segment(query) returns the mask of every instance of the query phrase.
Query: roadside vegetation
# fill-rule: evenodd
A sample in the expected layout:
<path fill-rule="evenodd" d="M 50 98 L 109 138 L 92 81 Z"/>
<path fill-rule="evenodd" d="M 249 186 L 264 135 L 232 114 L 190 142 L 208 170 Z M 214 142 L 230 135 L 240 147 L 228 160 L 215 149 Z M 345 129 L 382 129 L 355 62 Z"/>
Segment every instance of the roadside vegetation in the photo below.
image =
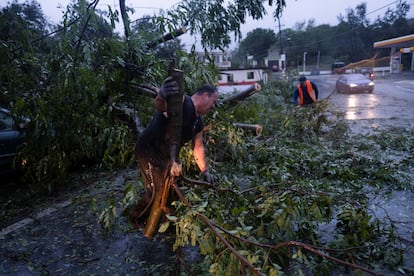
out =
<path fill-rule="evenodd" d="M 196 246 L 202 256 L 187 274 L 238 275 L 242 270 L 248 274 L 307 274 L 327 274 L 333 271 L 348 272 L 400 271 L 409 274 L 414 271 L 404 260 L 405 249 L 411 244 L 397 235 L 393 218 L 379 219 L 370 209 L 370 199 L 378 194 L 382 196 L 396 190 L 412 191 L 413 147 L 413 130 L 384 131 L 370 136 L 350 136 L 342 114 L 332 109 L 326 100 L 311 108 L 294 108 L 290 103 L 294 73 L 289 73 L 288 81 L 274 81 L 264 85 L 262 91 L 236 105 L 221 105 L 205 119 L 209 124 L 206 141 L 211 167 L 217 186 L 209 187 L 193 182 L 199 177 L 188 148 L 181 153 L 186 176 L 179 188 L 183 196 L 181 201 L 177 201 L 175 213 L 160 228 L 175 237 L 174 249 L 189 245 Z M 143 83 L 157 85 L 166 77 L 169 61 L 175 57 L 179 68 L 185 72 L 186 91 L 193 91 L 200 83 L 217 81 L 217 69 L 212 65 L 206 66 L 197 59 L 194 48 L 188 53 L 183 51 L 178 39 L 159 44 L 152 43 L 167 33 L 172 33 L 180 27 L 188 13 L 193 14 L 192 31 L 203 35 L 204 47 L 224 47 L 230 43 L 229 33 L 237 31 L 246 14 L 261 18 L 263 3 L 238 7 L 239 17 L 229 17 L 229 12 L 218 3 L 195 6 L 186 1 L 173 12 L 129 24 L 125 16 L 109 9 L 107 18 L 94 9 L 97 2 L 78 1 L 68 7 L 59 26 L 49 26 L 35 1 L 23 5 L 13 2 L 1 10 L 0 18 L 1 38 L 0 50 L 1 104 L 11 108 L 15 115 L 30 118 L 27 126 L 28 142 L 19 152 L 19 159 L 27 160 L 25 179 L 30 182 L 33 191 L 57 192 L 70 172 L 87 164 L 99 169 L 114 170 L 134 166 L 135 124 L 146 125 L 154 111 L 151 98 L 139 87 Z M 126 184 L 124 198 L 108 198 L 98 217 L 106 231 L 117 225 L 121 214 L 139 199 L 142 188 L 141 179 Z M 384 18 L 372 33 L 381 34 L 384 27 L 410 26 L 402 13 Z M 260 137 L 236 127 L 232 123 L 261 124 L 264 132 Z M 125 38 L 113 33 L 113 24 L 122 18 L 125 23 Z M 212 13 L 228 20 L 224 22 L 208 20 Z M 279 7 L 283 7 L 285 1 L 268 1 Z M 303 28 L 295 33 L 307 37 Z M 182 272 L 189 268 L 189 264 L 183 264 Z M 361 58 L 372 57 L 370 52 Z M 316 30 L 310 25 L 307 31 Z"/>
<path fill-rule="evenodd" d="M 181 159 L 186 167 L 186 173 L 179 188 L 183 195 L 183 200 L 176 202 L 176 213 L 161 225 L 160 232 L 166 232 L 175 240 L 174 249 L 191 245 L 197 247 L 202 256 L 197 265 L 182 263 L 182 270 L 192 268 L 188 274 L 238 274 L 242 271 L 253 274 L 277 275 L 282 272 L 298 275 L 310 273 L 314 275 L 363 271 L 370 274 L 400 271 L 409 274 L 413 272 L 404 250 L 413 246 L 395 230 L 395 222 L 392 217 L 378 218 L 372 208 L 372 199 L 377 196 L 385 197 L 394 191 L 414 191 L 411 171 L 413 167 L 412 151 L 414 143 L 412 130 L 382 131 L 370 136 L 349 136 L 347 122 L 324 100 L 313 108 L 293 108 L 286 100 L 290 95 L 291 87 L 285 83 L 273 82 L 249 99 L 233 107 L 221 107 L 209 118 L 210 128 L 206 138 L 212 171 L 218 183 L 217 187 L 207 187 L 195 181 L 199 176 L 189 149 L 182 153 Z M 140 179 L 128 184 L 122 202 L 113 198 L 108 199 L 109 205 L 101 212 L 101 221 L 104 228 L 110 229 L 119 223 L 117 216 L 139 198 L 143 188 L 142 183 Z M 260 137 L 236 128 L 231 124 L 238 121 L 263 125 L 263 133 Z"/>

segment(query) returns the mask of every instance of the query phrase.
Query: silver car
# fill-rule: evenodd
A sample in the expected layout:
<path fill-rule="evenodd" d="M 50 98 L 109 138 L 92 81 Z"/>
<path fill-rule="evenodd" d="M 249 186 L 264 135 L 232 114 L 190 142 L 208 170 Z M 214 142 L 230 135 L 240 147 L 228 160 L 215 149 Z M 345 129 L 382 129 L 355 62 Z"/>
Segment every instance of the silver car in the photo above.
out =
<path fill-rule="evenodd" d="M 364 92 L 373 93 L 374 89 L 374 82 L 366 77 L 362 74 L 357 73 L 355 74 L 344 74 L 339 77 L 336 82 L 336 91 L 339 93 L 362 93 Z"/>

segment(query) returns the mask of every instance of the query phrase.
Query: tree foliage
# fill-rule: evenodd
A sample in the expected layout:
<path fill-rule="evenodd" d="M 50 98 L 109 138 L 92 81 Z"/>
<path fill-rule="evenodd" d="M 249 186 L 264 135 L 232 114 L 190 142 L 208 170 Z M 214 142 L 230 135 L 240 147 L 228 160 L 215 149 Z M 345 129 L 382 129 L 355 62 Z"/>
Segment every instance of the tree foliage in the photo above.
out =
<path fill-rule="evenodd" d="M 212 127 L 205 138 L 213 171 L 218 178 L 219 188 L 206 190 L 196 185 L 184 185 L 180 188 L 191 207 L 182 201 L 176 203 L 176 217 L 170 217 L 160 229 L 165 230 L 173 225 L 176 231 L 174 248 L 196 244 L 204 256 L 199 267 L 213 274 L 237 274 L 246 268 L 253 273 L 262 272 L 270 274 L 311 271 L 317 274 L 327 274 L 337 268 L 336 262 L 327 262 L 327 255 L 359 266 L 388 264 L 397 270 L 403 253 L 400 241 L 395 234 L 392 220 L 380 221 L 369 213 L 367 191 L 379 192 L 389 187 L 407 189 L 404 170 L 412 168 L 412 159 L 403 155 L 399 164 L 389 158 L 398 150 L 412 151 L 412 133 L 404 135 L 397 131 L 368 139 L 342 140 L 346 135 L 346 125 L 340 120 L 330 120 L 337 114 L 330 114 L 324 102 L 313 109 L 290 109 L 288 104 L 292 88 L 289 83 L 271 83 L 258 97 L 237 106 L 219 109 L 207 118 Z M 265 4 L 274 5 L 276 14 L 285 5 L 285 1 L 183 1 L 172 10 L 147 20 L 144 26 L 126 28 L 128 39 L 113 34 L 114 23 L 119 21 L 119 15 L 109 8 L 108 17 L 96 9 L 97 0 L 90 3 L 80 0 L 68 6 L 58 26 L 52 26 L 53 35 L 47 36 L 48 27 L 36 3 L 32 1 L 25 7 L 14 2 L 0 11 L 1 37 L 0 54 L 1 103 L 12 108 L 15 114 L 31 119 L 27 126 L 28 143 L 20 150 L 19 157 L 28 161 L 27 175 L 40 188 L 52 192 L 56 185 L 63 185 L 70 168 L 77 168 L 88 162 L 114 169 L 134 164 L 135 134 L 131 125 L 131 118 L 139 118 L 145 126 L 154 112 L 152 100 L 132 85 L 146 83 L 157 85 L 164 79 L 170 58 L 174 57 L 185 74 L 186 91 L 193 91 L 200 83 L 216 81 L 216 69 L 200 63 L 194 52 L 184 53 L 177 42 L 171 42 L 168 54 L 162 54 L 159 47 L 151 47 L 154 39 L 187 24 L 191 33 L 200 33 L 204 47 L 225 47 L 230 41 L 230 34 L 240 35 L 240 25 L 249 16 L 258 19 L 265 14 Z M 344 42 L 333 35 L 339 30 L 346 31 L 350 26 L 348 21 L 333 28 L 314 26 L 311 21 L 308 27 L 300 30 L 285 30 L 296 44 L 287 48 L 301 57 L 304 47 L 311 53 L 321 49 L 330 49 L 338 55 L 353 57 L 350 52 L 335 45 L 333 41 Z M 251 123 L 263 122 L 265 131 L 262 138 L 253 137 L 232 125 L 233 120 Z M 189 178 L 198 178 L 190 150 L 185 149 L 181 157 Z M 138 196 L 137 190 L 141 188 L 139 179 L 134 185 L 128 186 L 122 206 L 126 209 Z M 99 219 L 107 226 L 115 222 L 110 216 L 117 214 L 115 206 L 104 209 Z M 364 35 L 365 26 L 356 32 L 346 32 L 350 36 Z M 130 10 L 126 6 L 123 21 L 129 22 L 127 14 Z M 321 238 L 325 232 L 332 233 L 329 240 Z M 330 32 L 330 39 L 323 39 L 323 35 Z M 360 41 L 355 39 L 355 47 L 360 47 Z M 144 32 L 147 25 L 152 32 Z"/>
<path fill-rule="evenodd" d="M 239 58 L 245 62 L 240 64 L 243 66 L 246 66 L 246 56 L 253 56 L 260 66 L 264 66 L 264 59 L 268 56 L 268 51 L 277 41 L 276 35 L 273 30 L 267 29 L 257 28 L 247 34 L 245 39 L 242 40 L 234 56 L 239 57 Z"/>
<path fill-rule="evenodd" d="M 271 7 L 275 7 L 274 12 L 275 18 L 280 14 L 286 4 L 285 0 L 267 1 L 254 0 L 244 1 L 219 1 L 209 0 L 205 1 L 193 0 L 186 0 L 179 3 L 172 12 L 180 23 L 189 27 L 190 34 L 200 34 L 202 46 L 214 49 L 219 48 L 224 48 L 230 44 L 232 33 L 237 41 L 241 38 L 240 25 L 245 23 L 247 18 L 250 17 L 256 20 L 261 19 L 267 13 L 266 9 L 267 5 Z"/>
<path fill-rule="evenodd" d="M 146 83 L 157 86 L 165 78 L 168 64 L 172 58 L 177 60 L 178 67 L 186 72 L 186 90 L 191 91 L 204 82 L 216 82 L 217 72 L 213 66 L 205 66 L 199 62 L 195 54 L 195 47 L 189 54 L 182 51 L 179 41 L 168 42 L 161 46 L 153 43 L 166 33 L 170 33 L 184 25 L 193 33 L 200 33 L 206 46 L 216 47 L 229 45 L 229 32 L 239 32 L 240 23 L 244 22 L 246 16 L 261 18 L 265 12 L 263 1 L 240 1 L 225 3 L 214 1 L 183 1 L 172 10 L 147 20 L 145 26 L 131 25 L 128 15 L 133 10 L 124 5 L 125 1 L 120 0 L 122 22 L 127 26 L 125 39 L 113 33 L 115 25 L 120 19 L 119 13 L 109 8 L 106 12 L 95 9 L 99 1 L 80 0 L 71 2 L 64 12 L 61 22 L 56 26 L 48 26 L 38 4 L 34 0 L 21 5 L 16 1 L 2 9 L 0 21 L 2 30 L 1 58 L 2 104 L 12 109 L 17 116 L 24 116 L 30 119 L 27 129 L 28 142 L 19 152 L 19 159 L 28 160 L 26 174 L 27 179 L 38 183 L 36 188 L 47 189 L 50 193 L 65 177 L 69 169 L 87 163 L 98 162 L 109 168 L 134 164 L 134 145 L 136 137 L 133 127 L 137 117 L 144 126 L 153 114 L 151 99 L 133 85 Z M 280 0 L 266 4 L 275 5 L 277 10 L 285 1 Z M 152 32 L 142 30 L 148 26 Z M 54 31 L 48 34 L 49 29 Z"/>

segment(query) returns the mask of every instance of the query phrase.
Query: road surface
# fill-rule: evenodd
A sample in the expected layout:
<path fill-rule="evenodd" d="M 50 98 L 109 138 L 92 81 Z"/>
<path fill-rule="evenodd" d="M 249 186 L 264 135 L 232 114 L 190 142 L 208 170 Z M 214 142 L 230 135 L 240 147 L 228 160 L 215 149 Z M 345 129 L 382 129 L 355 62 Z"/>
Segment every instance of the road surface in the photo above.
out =
<path fill-rule="evenodd" d="M 365 131 L 369 131 L 376 128 L 390 127 L 394 126 L 403 127 L 409 129 L 414 127 L 414 73 L 404 73 L 391 75 L 379 76 L 374 80 L 375 84 L 374 93 L 344 94 L 334 93 L 330 95 L 335 88 L 335 82 L 339 75 L 329 75 L 309 76 L 308 79 L 312 80 L 320 87 L 320 99 L 327 98 L 330 94 L 329 100 L 332 104 L 344 113 L 346 119 L 350 121 L 351 131 L 356 132 Z"/>

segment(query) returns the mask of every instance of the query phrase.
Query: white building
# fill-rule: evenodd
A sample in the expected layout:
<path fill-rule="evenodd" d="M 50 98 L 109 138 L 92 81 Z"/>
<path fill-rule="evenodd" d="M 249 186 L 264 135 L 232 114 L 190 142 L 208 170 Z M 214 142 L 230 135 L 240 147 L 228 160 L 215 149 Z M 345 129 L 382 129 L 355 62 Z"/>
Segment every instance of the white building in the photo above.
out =
<path fill-rule="evenodd" d="M 210 60 L 214 60 L 215 65 L 220 69 L 226 69 L 231 67 L 231 55 L 229 52 L 225 51 L 226 52 L 220 51 L 214 51 L 209 53 L 203 52 L 197 52 L 200 61 L 206 64 L 210 62 Z"/>
<path fill-rule="evenodd" d="M 284 71 L 286 67 L 285 55 L 280 53 L 280 51 L 278 49 L 274 48 L 270 48 L 268 52 L 268 56 L 265 59 L 265 64 L 268 68 L 274 72 Z"/>
<path fill-rule="evenodd" d="M 267 83 L 268 77 L 267 71 L 262 68 L 256 68 L 257 62 L 253 59 L 252 55 L 250 59 L 248 58 L 249 63 L 248 66 L 252 68 L 241 68 L 239 69 L 231 68 L 231 53 L 224 51 L 214 51 L 209 53 L 203 52 L 197 52 L 200 61 L 206 64 L 210 62 L 210 60 L 214 60 L 214 63 L 220 71 L 218 86 L 235 85 L 250 85 L 259 82 Z"/>
<path fill-rule="evenodd" d="M 267 83 L 268 79 L 268 74 L 265 69 L 259 68 L 242 68 L 240 69 L 234 69 L 220 70 L 218 85 L 220 86 L 227 85 L 250 85 L 259 82 Z"/>

